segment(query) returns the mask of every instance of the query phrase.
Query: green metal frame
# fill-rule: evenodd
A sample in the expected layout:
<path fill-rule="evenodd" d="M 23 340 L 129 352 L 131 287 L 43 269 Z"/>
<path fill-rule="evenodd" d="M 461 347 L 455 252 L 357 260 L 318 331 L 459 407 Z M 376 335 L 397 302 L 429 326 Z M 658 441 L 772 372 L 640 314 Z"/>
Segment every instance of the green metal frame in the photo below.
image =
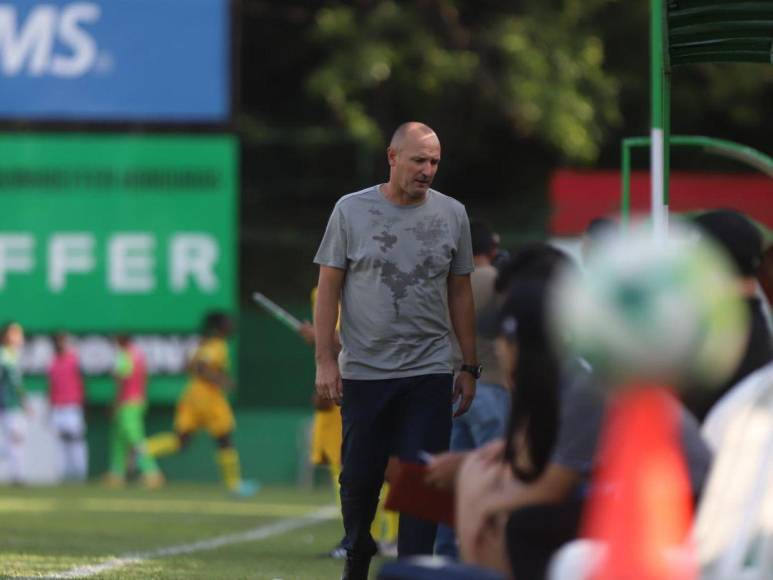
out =
<path fill-rule="evenodd" d="M 773 158 L 751 147 L 727 140 L 703 136 L 694 136 L 672 135 L 669 139 L 669 146 L 681 146 L 702 147 L 705 152 L 723 156 L 733 158 L 755 168 L 773 178 Z M 621 178 L 622 182 L 621 209 L 621 218 L 623 223 L 626 227 L 630 218 L 630 192 L 631 150 L 635 147 L 649 147 L 651 143 L 651 137 L 630 137 L 622 140 L 622 165 Z M 669 202 L 667 188 L 664 192 L 664 202 L 667 207 Z"/>
<path fill-rule="evenodd" d="M 737 157 L 765 169 L 771 162 L 767 155 L 735 143 L 706 137 L 670 137 L 670 99 L 671 67 L 702 62 L 749 62 L 773 64 L 773 0 L 650 0 L 650 47 L 651 129 L 649 138 L 634 138 L 623 141 L 623 167 L 627 164 L 630 172 L 630 147 L 637 145 L 650 145 L 652 223 L 655 237 L 663 237 L 667 228 L 668 216 L 670 145 L 703 146 L 717 153 Z M 623 199 L 621 210 L 629 203 Z M 629 219 L 626 212 L 622 219 Z"/>

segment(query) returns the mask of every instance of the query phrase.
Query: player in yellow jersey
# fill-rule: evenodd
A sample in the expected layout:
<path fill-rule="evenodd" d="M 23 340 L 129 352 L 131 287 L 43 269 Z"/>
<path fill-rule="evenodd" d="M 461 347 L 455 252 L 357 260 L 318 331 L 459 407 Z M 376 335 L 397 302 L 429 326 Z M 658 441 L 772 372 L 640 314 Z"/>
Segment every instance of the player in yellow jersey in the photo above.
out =
<path fill-rule="evenodd" d="M 241 479 L 239 456 L 233 441 L 235 421 L 233 412 L 225 394 L 234 388 L 230 365 L 230 358 L 227 338 L 233 333 L 233 325 L 229 316 L 220 310 L 206 314 L 202 327 L 202 340 L 189 363 L 190 380 L 177 405 L 174 423 L 174 432 L 158 434 L 148 439 L 147 449 L 153 456 L 158 457 L 177 452 L 185 448 L 196 431 L 204 429 L 212 436 L 218 446 L 217 459 L 225 485 L 232 494 L 242 497 L 253 495 L 257 490 L 256 483 Z"/>
<path fill-rule="evenodd" d="M 315 393 L 313 397 L 315 412 L 313 417 L 310 461 L 315 465 L 328 465 L 334 486 L 337 490 L 341 468 L 342 420 L 340 407 L 329 400 L 323 399 Z M 385 483 L 381 493 L 379 504 L 370 532 L 378 543 L 382 555 L 395 555 L 398 524 L 398 514 L 382 509 L 388 490 L 388 484 Z M 313 324 L 304 321 L 298 330 L 300 335 L 308 344 L 313 345 L 315 341 Z M 328 553 L 332 558 L 346 558 L 346 549 L 340 543 Z M 313 313 L 316 300 L 317 287 L 311 291 L 311 305 Z"/>

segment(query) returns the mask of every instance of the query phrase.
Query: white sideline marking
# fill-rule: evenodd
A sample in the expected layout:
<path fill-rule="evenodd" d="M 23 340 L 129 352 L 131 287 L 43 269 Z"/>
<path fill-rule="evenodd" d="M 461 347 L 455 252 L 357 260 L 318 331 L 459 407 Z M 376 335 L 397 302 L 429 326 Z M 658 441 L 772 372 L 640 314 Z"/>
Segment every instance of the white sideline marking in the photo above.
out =
<path fill-rule="evenodd" d="M 274 523 L 238 533 L 220 536 L 187 544 L 176 545 L 143 552 L 129 553 L 119 557 L 112 558 L 99 564 L 78 566 L 65 571 L 45 575 L 40 577 L 52 579 L 75 578 L 86 578 L 109 571 L 149 560 L 216 549 L 228 545 L 261 540 L 311 525 L 331 518 L 338 514 L 339 510 L 338 506 L 328 506 L 303 517 L 281 520 Z"/>

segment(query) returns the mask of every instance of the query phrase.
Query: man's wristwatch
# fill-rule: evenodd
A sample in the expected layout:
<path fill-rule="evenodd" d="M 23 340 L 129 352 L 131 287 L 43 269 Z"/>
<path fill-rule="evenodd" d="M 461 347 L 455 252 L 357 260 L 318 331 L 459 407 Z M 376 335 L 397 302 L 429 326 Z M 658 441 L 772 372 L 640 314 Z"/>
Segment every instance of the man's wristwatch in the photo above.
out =
<path fill-rule="evenodd" d="M 478 364 L 479 365 L 463 364 L 460 368 L 460 372 L 467 372 L 473 375 L 476 380 L 479 379 L 482 373 L 482 365 Z"/>

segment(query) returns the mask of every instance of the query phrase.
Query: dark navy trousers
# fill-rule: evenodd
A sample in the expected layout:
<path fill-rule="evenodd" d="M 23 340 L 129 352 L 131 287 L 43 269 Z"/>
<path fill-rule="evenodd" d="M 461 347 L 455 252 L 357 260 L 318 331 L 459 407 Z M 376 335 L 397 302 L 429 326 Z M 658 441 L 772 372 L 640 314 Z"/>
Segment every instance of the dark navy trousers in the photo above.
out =
<path fill-rule="evenodd" d="M 345 546 L 350 553 L 367 557 L 376 553 L 377 548 L 370 532 L 388 459 L 392 455 L 408 461 L 419 461 L 418 451 L 433 453 L 448 450 L 451 427 L 451 400 L 453 376 L 449 374 L 432 374 L 404 378 L 377 380 L 343 380 L 342 416 L 343 421 L 342 470 L 340 477 L 340 489 L 343 520 L 346 535 Z M 422 554 L 432 554 L 437 524 L 401 514 L 398 535 L 398 553 L 401 557 Z"/>

